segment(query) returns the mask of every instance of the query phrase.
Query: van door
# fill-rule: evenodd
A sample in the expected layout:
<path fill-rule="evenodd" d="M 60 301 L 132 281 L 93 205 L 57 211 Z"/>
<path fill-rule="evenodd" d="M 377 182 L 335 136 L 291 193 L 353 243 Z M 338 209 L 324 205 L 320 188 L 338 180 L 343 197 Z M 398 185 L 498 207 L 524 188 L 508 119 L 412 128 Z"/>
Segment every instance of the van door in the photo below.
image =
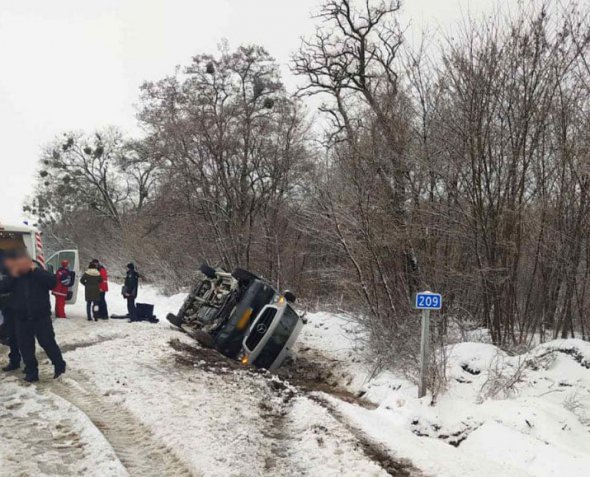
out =
<path fill-rule="evenodd" d="M 69 289 L 71 296 L 66 303 L 69 304 L 73 304 L 76 302 L 78 290 L 80 269 L 79 254 L 78 250 L 63 250 L 52 254 L 46 262 L 49 273 L 56 273 L 60 266 L 63 260 L 68 260 L 70 267 L 70 271 L 74 273 L 73 280 L 73 284 Z"/>

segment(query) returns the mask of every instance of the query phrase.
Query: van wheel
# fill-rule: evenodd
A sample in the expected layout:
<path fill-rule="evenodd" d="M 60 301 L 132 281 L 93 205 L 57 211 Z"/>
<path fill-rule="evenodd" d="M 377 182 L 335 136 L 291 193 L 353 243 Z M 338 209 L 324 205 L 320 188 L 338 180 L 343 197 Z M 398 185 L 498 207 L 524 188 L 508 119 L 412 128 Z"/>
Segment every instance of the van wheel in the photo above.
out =
<path fill-rule="evenodd" d="M 200 272 L 204 274 L 207 278 L 211 279 L 215 279 L 216 277 L 216 273 L 215 269 L 211 267 L 205 262 L 199 267 Z"/>
<path fill-rule="evenodd" d="M 238 268 L 237 268 L 233 270 L 232 275 L 234 278 L 240 282 L 244 282 L 248 283 L 253 281 L 259 279 L 256 275 L 246 270 Z"/>

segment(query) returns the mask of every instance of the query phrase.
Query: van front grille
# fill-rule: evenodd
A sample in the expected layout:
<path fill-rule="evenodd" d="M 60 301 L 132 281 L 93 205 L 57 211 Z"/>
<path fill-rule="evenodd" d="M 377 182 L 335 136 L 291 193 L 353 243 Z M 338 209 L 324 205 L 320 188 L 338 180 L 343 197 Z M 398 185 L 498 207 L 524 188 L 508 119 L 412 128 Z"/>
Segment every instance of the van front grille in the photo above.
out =
<path fill-rule="evenodd" d="M 267 308 L 253 326 L 249 336 L 246 341 L 246 347 L 252 352 L 268 331 L 276 314 L 277 310 L 274 308 Z"/>

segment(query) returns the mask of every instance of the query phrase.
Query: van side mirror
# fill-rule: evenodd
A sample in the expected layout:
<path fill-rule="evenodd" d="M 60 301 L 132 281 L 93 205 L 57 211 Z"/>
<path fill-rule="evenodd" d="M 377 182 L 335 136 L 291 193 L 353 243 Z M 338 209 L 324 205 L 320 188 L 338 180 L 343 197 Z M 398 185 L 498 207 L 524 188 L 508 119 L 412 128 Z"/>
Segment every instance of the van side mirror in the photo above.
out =
<path fill-rule="evenodd" d="M 292 304 L 296 302 L 296 295 L 292 292 L 289 290 L 285 290 L 284 295 L 287 302 Z"/>

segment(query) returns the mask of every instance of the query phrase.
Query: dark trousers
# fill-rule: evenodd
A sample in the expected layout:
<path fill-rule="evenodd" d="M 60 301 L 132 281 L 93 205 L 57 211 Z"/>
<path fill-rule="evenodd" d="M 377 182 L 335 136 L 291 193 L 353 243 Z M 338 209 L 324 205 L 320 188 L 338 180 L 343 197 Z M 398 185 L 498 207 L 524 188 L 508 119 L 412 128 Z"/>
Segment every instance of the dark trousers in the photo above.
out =
<path fill-rule="evenodd" d="M 35 354 L 36 349 L 35 338 L 46 353 L 53 365 L 57 368 L 65 366 L 61 351 L 56 341 L 52 322 L 50 317 L 46 317 L 29 321 L 19 320 L 16 323 L 16 328 L 19 345 L 23 360 L 25 364 L 25 369 L 28 375 L 38 375 L 38 363 Z"/>
<path fill-rule="evenodd" d="M 10 311 L 4 309 L 2 313 L 3 313 L 6 330 L 6 334 L 8 338 L 9 349 L 9 353 L 8 357 L 11 364 L 13 363 L 19 365 L 21 361 L 21 354 L 19 349 L 16 328 L 16 324 L 12 315 Z"/>
<path fill-rule="evenodd" d="M 87 301 L 86 311 L 88 320 L 91 320 L 94 316 L 94 318 L 98 318 L 99 313 L 95 313 L 94 310 L 96 306 L 99 310 L 100 304 L 99 302 L 91 301 Z"/>
<path fill-rule="evenodd" d="M 100 296 L 99 307 L 99 314 L 101 318 L 108 318 L 108 308 L 106 300 L 106 292 L 101 292 Z"/>
<path fill-rule="evenodd" d="M 129 318 L 133 320 L 136 319 L 136 308 L 135 301 L 136 297 L 127 297 L 127 304 L 128 314 Z"/>

